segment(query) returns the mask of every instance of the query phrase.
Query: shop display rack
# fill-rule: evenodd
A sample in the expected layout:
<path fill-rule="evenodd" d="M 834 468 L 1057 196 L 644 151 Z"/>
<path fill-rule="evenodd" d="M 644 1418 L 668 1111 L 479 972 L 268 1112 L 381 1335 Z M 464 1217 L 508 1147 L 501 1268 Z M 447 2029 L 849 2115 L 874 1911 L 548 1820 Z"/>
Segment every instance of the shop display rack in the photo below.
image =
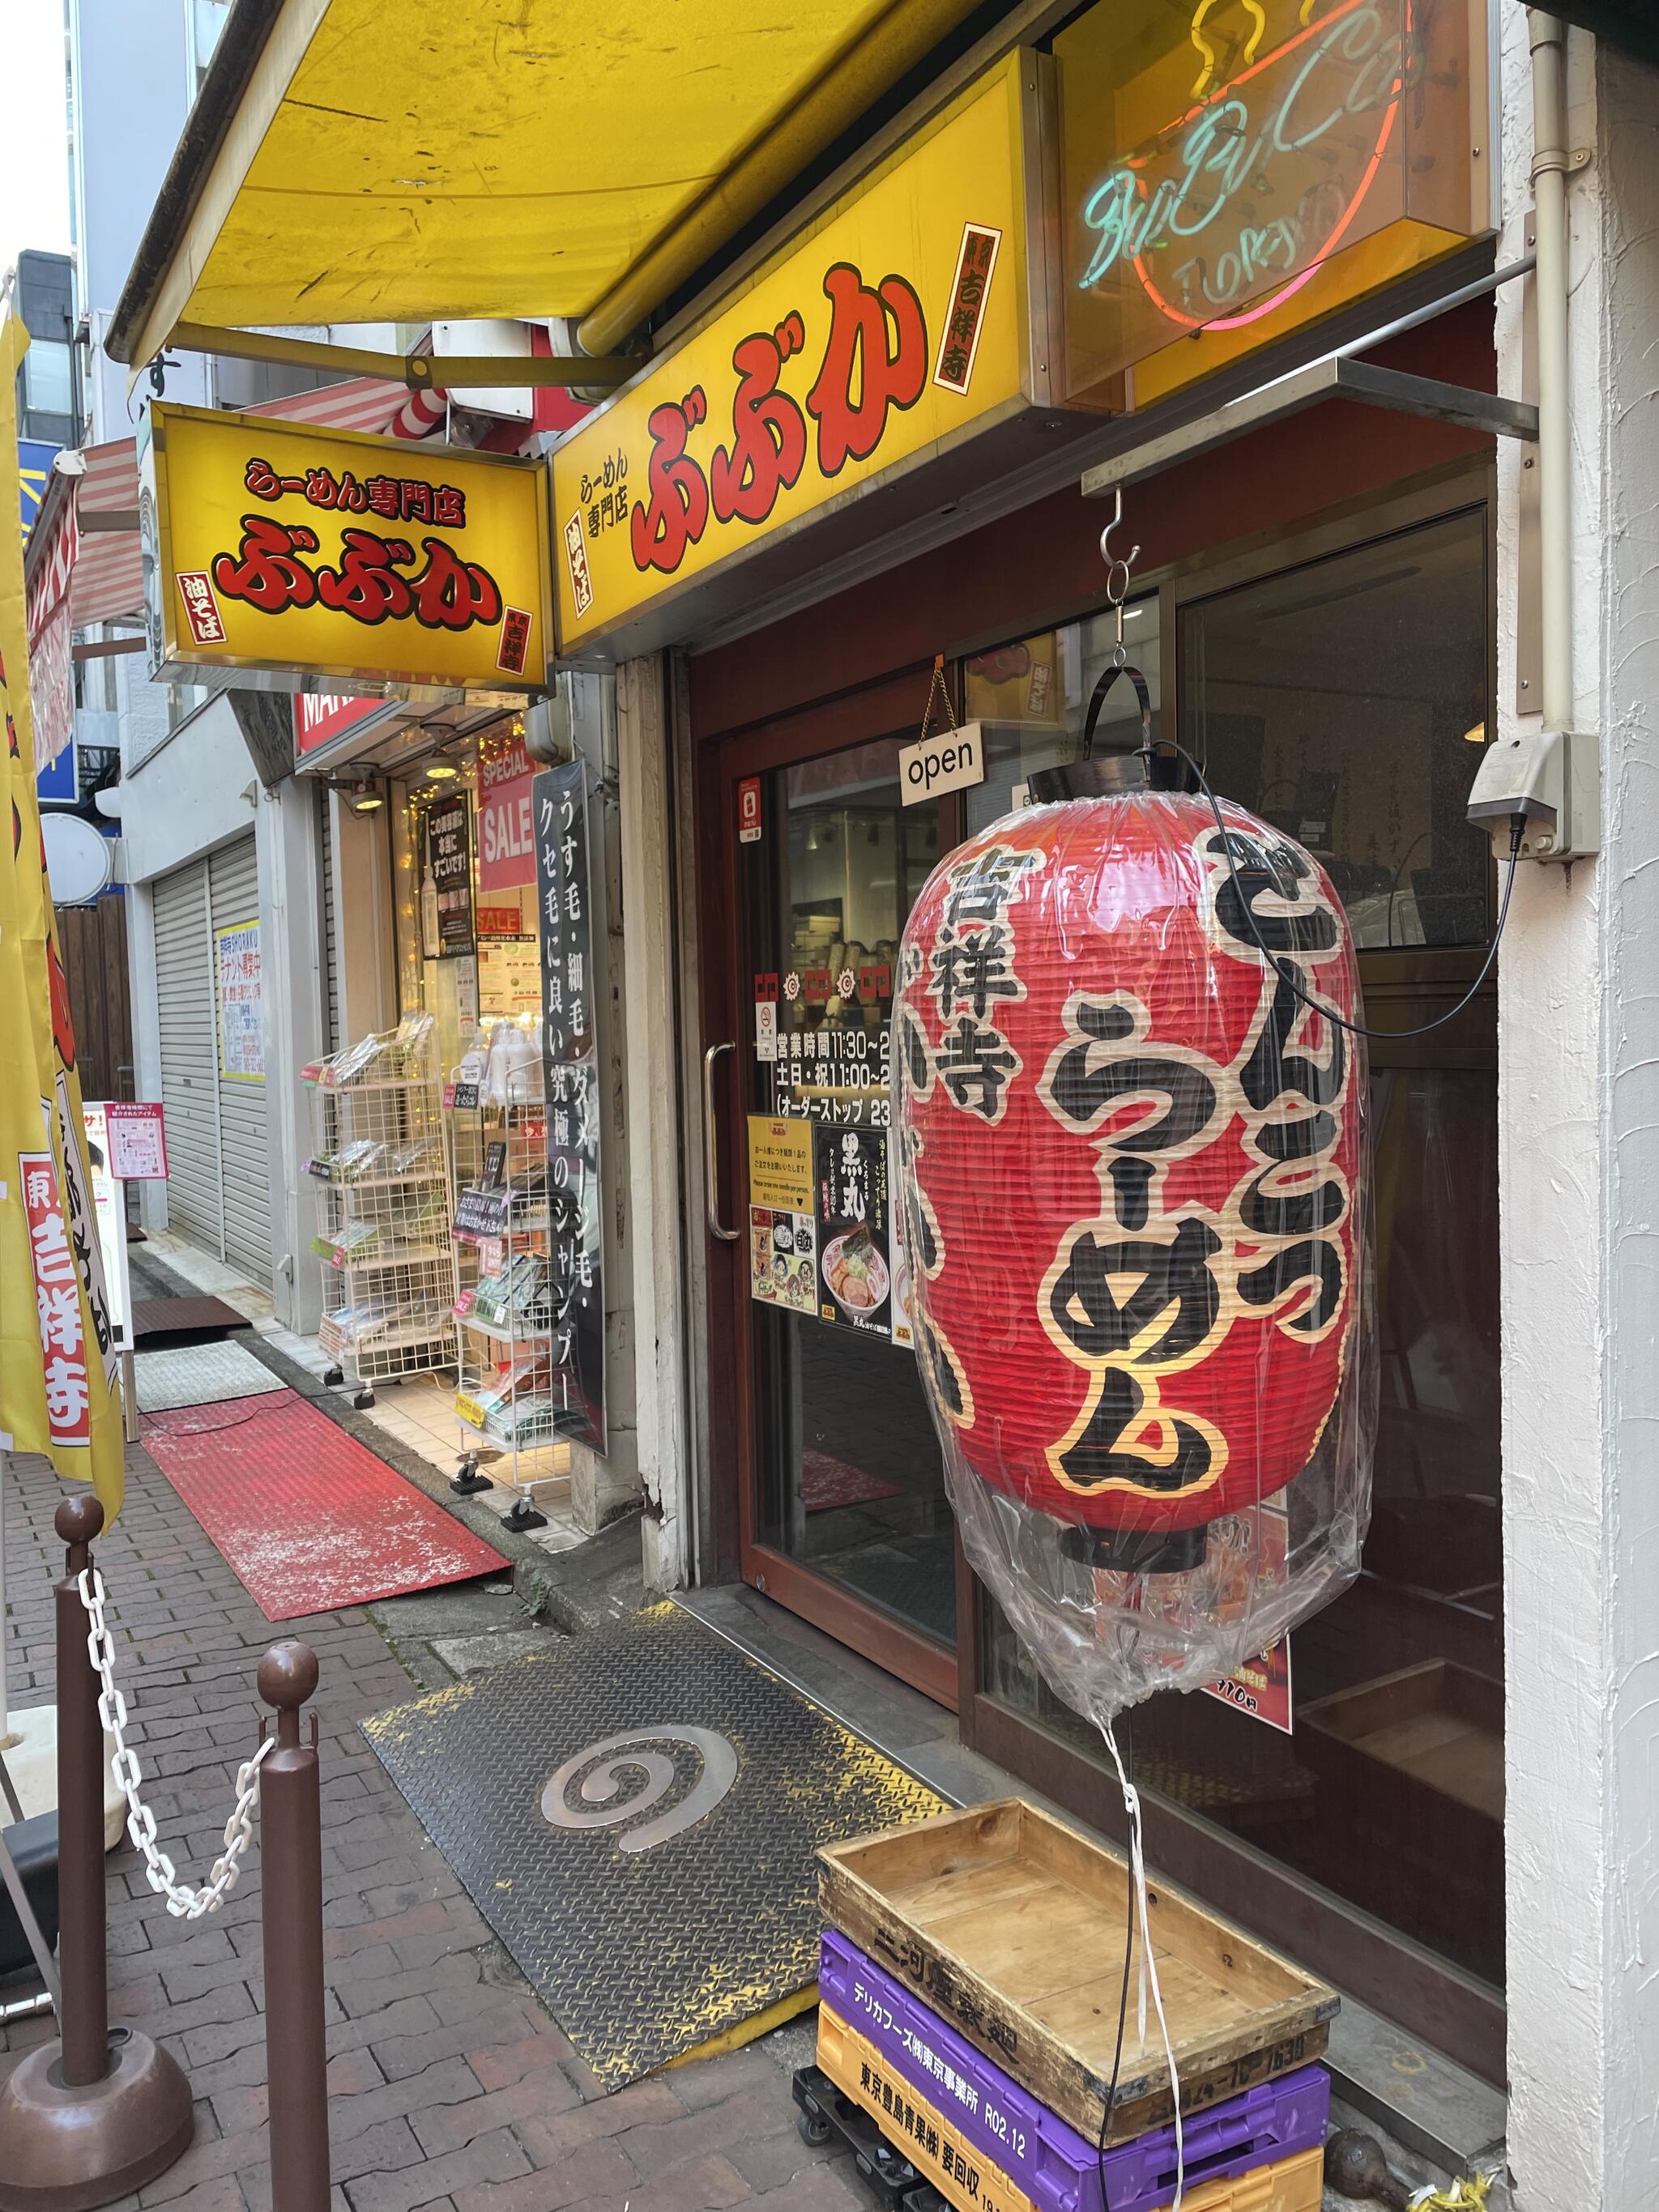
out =
<path fill-rule="evenodd" d="M 430 1015 L 407 1016 L 397 1029 L 366 1038 L 306 1070 L 313 1097 L 314 1149 L 305 1167 L 317 1184 L 318 1231 L 311 1249 L 322 1263 L 324 1309 L 318 1340 L 332 1362 L 329 1382 L 352 1382 L 359 1409 L 374 1405 L 375 1384 L 456 1368 L 454 1304 L 458 1295 L 435 1037 Z"/>
<path fill-rule="evenodd" d="M 453 1236 L 466 1279 L 456 1302 L 460 1365 L 456 1408 L 463 1452 L 452 1489 L 466 1496 L 501 1483 L 518 1493 L 505 1525 L 520 1532 L 546 1524 L 537 1499 L 569 1480 L 568 1445 L 563 1441 L 564 1398 L 555 1388 L 544 1109 L 539 1050 L 521 1024 L 498 1022 L 487 1048 L 467 1055 L 451 1089 L 451 1146 L 459 1166 Z M 473 1171 L 464 1182 L 459 1170 L 464 1161 Z"/>

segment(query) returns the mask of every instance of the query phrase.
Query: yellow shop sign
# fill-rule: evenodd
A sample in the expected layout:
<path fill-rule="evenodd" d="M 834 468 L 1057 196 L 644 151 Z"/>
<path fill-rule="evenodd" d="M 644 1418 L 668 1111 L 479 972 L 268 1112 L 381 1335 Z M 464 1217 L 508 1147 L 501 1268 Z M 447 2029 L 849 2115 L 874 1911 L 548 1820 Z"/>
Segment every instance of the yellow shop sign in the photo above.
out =
<path fill-rule="evenodd" d="M 353 679 L 397 693 L 517 694 L 544 687 L 552 641 L 545 465 L 319 428 L 307 423 L 156 404 L 149 408 L 142 508 L 152 673 L 187 682 L 202 665 L 273 672 L 289 689 L 295 674 Z"/>
<path fill-rule="evenodd" d="M 592 641 L 722 566 L 753 555 L 788 526 L 850 499 L 1046 394 L 1046 361 L 1034 376 L 1026 246 L 1028 88 L 1017 53 L 978 82 L 768 266 L 698 332 L 564 441 L 552 457 L 560 650 Z"/>

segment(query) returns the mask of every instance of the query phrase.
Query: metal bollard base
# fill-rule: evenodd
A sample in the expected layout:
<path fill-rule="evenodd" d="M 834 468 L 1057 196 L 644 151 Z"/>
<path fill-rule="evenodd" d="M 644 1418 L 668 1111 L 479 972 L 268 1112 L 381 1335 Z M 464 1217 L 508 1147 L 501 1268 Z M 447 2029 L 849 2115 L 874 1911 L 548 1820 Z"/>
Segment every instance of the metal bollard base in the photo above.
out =
<path fill-rule="evenodd" d="M 56 2039 L 29 2052 L 0 2087 L 0 2212 L 89 2212 L 139 2189 L 174 2164 L 191 2143 L 194 2125 L 191 2089 L 177 2063 L 147 2036 L 125 2027 L 111 2033 L 109 2072 L 97 2083 L 70 2088 L 61 2080 L 61 2045 Z"/>

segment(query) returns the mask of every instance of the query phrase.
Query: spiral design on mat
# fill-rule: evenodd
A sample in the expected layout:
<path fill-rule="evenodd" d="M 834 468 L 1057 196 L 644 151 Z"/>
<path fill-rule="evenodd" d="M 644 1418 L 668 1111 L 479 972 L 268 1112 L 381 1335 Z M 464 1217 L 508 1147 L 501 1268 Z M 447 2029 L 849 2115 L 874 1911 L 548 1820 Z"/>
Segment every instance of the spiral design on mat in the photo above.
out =
<path fill-rule="evenodd" d="M 627 1730 L 590 1745 L 563 1763 L 549 1778 L 539 1802 L 543 1817 L 555 1826 L 576 1830 L 616 1827 L 638 1821 L 668 1798 L 679 1777 L 678 1763 L 665 1747 L 687 1747 L 697 1755 L 700 1768 L 696 1784 L 684 1797 L 617 1839 L 621 1849 L 634 1853 L 647 1850 L 690 1828 L 709 1814 L 728 1792 L 738 1774 L 738 1756 L 728 1741 L 716 1732 L 691 1725 Z"/>

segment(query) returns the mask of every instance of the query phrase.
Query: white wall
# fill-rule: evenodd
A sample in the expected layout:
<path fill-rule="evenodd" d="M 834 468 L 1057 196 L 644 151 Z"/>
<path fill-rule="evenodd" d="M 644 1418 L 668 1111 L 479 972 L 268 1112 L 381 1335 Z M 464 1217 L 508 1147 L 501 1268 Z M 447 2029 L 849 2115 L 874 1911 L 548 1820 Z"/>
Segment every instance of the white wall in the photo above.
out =
<path fill-rule="evenodd" d="M 626 1084 L 632 1122 L 629 1162 L 638 1466 L 644 1496 L 643 1564 L 647 1586 L 667 1591 L 687 1581 L 690 1509 L 687 1448 L 687 1346 L 682 1284 L 680 1148 L 696 1141 L 694 1123 L 677 1110 L 676 946 L 670 806 L 671 775 L 662 660 L 657 657 L 627 663 L 617 674 L 617 696 L 625 935 Z"/>
<path fill-rule="evenodd" d="M 259 785 L 255 769 L 228 698 L 222 695 L 209 703 L 142 765 L 123 775 L 121 822 L 131 879 L 142 882 L 167 872 L 253 827 Z"/>
<path fill-rule="evenodd" d="M 137 398 L 128 404 L 126 369 L 109 361 L 101 349 L 101 337 L 119 295 L 188 112 L 191 90 L 186 49 L 186 0 L 74 0 L 70 10 L 75 141 L 75 202 L 79 308 L 93 316 L 90 394 L 95 441 L 131 434 Z M 204 404 L 209 398 L 203 360 L 187 356 L 166 374 L 167 399 Z M 41 88 L 38 96 L 49 100 L 52 88 Z"/>
<path fill-rule="evenodd" d="M 1605 848 L 1595 862 L 1522 872 L 1500 966 L 1500 1171 L 1503 1269 L 1510 2159 L 1524 2212 L 1609 2212 L 1659 2203 L 1659 1479 L 1655 1334 L 1659 1320 L 1659 770 L 1652 702 L 1658 690 L 1659 433 L 1655 393 L 1659 337 L 1659 74 L 1569 34 L 1570 147 L 1594 148 L 1594 163 L 1571 185 L 1575 679 L 1579 727 L 1602 734 Z M 1524 11 L 1503 9 L 1506 260 L 1518 252 L 1532 143 Z M 1500 456 L 1500 726 L 1515 721 L 1518 449 Z M 1521 392 L 1521 298 L 1515 286 L 1498 295 L 1499 389 Z"/>

